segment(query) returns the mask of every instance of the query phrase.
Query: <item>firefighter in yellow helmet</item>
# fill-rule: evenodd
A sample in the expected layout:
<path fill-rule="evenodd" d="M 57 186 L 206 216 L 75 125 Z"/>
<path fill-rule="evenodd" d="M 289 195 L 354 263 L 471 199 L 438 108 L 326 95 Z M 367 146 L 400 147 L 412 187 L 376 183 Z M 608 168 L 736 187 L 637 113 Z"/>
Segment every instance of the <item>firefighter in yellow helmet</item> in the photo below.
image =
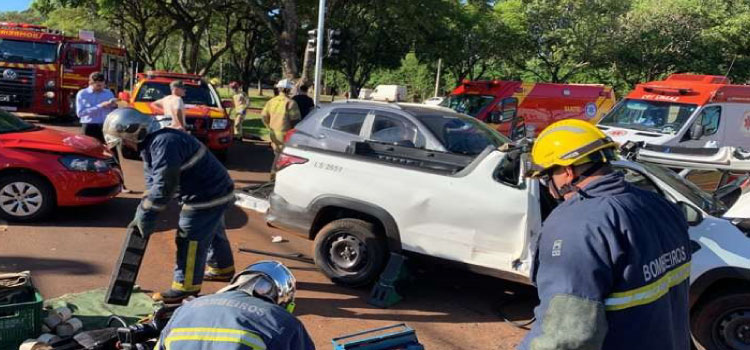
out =
<path fill-rule="evenodd" d="M 690 248 L 687 223 L 680 209 L 656 193 L 640 189 L 626 182 L 623 174 L 611 168 L 616 145 L 592 124 L 579 120 L 564 120 L 552 124 L 541 133 L 532 148 L 533 176 L 548 187 L 551 195 L 562 202 L 547 217 L 532 247 L 535 254 L 531 277 L 538 289 L 540 304 L 535 310 L 537 321 L 518 348 L 523 350 L 604 349 L 608 350 L 653 349 L 679 350 L 691 348 L 688 318 L 688 289 L 690 266 Z"/>

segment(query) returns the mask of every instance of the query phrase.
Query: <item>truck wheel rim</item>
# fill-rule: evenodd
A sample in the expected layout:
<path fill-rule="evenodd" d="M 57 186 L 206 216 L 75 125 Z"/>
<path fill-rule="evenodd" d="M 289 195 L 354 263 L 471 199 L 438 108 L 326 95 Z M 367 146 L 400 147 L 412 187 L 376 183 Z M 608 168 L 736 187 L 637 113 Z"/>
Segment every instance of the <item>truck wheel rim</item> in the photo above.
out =
<path fill-rule="evenodd" d="M 331 262 L 338 268 L 349 271 L 355 270 L 362 262 L 365 258 L 366 250 L 363 243 L 357 238 L 348 234 L 343 234 L 336 238 L 333 242 L 329 251 Z"/>
<path fill-rule="evenodd" d="M 0 207 L 5 212 L 14 216 L 28 216 L 34 214 L 41 208 L 43 201 L 43 197 L 40 190 L 34 185 L 24 182 L 14 182 L 7 185 L 0 190 Z"/>
<path fill-rule="evenodd" d="M 728 312 L 722 317 L 720 319 L 717 329 L 718 336 L 723 344 L 730 349 L 743 350 L 750 350 L 750 309 L 741 309 Z"/>

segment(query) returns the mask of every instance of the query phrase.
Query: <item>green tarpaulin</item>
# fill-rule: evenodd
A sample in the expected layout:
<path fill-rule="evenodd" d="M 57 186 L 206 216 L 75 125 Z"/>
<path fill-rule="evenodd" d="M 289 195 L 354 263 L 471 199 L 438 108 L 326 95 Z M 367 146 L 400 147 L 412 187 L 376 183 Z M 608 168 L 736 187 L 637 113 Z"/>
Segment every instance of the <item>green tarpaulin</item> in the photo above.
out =
<path fill-rule="evenodd" d="M 136 323 L 139 320 L 151 314 L 154 309 L 154 301 L 146 294 L 137 290 L 133 292 L 128 306 L 120 306 L 107 304 L 104 302 L 106 293 L 106 289 L 102 288 L 73 294 L 67 294 L 57 298 L 47 300 L 44 304 L 52 309 L 65 306 L 69 308 L 73 311 L 74 317 L 78 318 L 82 321 L 85 330 L 90 330 L 103 328 L 107 326 L 108 318 L 112 315 L 116 315 L 121 317 L 130 324 Z"/>

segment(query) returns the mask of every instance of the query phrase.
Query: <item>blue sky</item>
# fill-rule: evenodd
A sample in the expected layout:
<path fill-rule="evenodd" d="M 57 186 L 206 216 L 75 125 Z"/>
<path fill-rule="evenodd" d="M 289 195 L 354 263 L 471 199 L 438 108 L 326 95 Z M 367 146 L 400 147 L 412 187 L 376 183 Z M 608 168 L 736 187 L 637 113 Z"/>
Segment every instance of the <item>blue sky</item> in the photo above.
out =
<path fill-rule="evenodd" d="M 22 11 L 28 9 L 30 5 L 33 0 L 0 0 L 0 12 L 5 11 Z"/>

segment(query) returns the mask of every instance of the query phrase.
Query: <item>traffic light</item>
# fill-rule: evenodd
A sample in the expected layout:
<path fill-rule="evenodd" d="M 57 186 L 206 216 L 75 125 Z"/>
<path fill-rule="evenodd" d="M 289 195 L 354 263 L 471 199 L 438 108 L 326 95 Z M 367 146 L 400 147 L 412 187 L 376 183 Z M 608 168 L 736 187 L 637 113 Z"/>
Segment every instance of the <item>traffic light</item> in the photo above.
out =
<path fill-rule="evenodd" d="M 308 43 L 307 50 L 314 52 L 316 47 L 317 39 L 317 29 L 313 29 L 308 31 Z"/>
<path fill-rule="evenodd" d="M 328 45 L 327 52 L 327 56 L 330 57 L 337 55 L 340 51 L 340 47 L 341 41 L 339 37 L 341 33 L 341 31 L 337 29 L 329 29 L 327 32 Z"/>

